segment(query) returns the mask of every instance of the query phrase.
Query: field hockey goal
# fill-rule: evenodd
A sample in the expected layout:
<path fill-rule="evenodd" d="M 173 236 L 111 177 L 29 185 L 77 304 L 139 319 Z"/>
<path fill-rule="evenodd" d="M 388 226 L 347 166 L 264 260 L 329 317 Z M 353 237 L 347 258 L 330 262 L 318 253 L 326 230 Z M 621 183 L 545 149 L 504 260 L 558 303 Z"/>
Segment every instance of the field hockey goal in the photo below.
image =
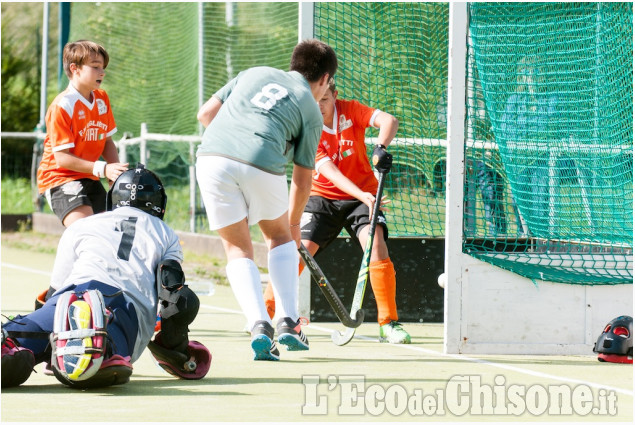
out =
<path fill-rule="evenodd" d="M 454 3 L 450 5 L 450 55 L 445 274 L 439 280 L 445 287 L 445 351 L 454 353 L 591 354 L 593 345 L 606 323 L 618 315 L 632 315 L 633 183 L 632 140 L 632 5 L 625 3 Z M 465 149 L 479 140 L 491 141 L 493 149 Z M 475 190 L 483 195 L 477 204 L 466 202 Z M 479 208 L 488 220 L 480 225 L 474 219 Z"/>

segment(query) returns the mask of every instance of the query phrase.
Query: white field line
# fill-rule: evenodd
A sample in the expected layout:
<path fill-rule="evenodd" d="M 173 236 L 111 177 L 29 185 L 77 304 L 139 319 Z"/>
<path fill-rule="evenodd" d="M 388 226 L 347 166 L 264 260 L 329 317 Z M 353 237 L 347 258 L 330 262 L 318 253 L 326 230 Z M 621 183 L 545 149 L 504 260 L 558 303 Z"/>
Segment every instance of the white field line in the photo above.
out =
<path fill-rule="evenodd" d="M 500 369 L 504 369 L 536 377 L 553 380 L 557 382 L 566 382 L 576 384 L 583 384 L 593 388 L 610 390 L 633 397 L 633 391 L 577 379 L 559 376 L 503 364 L 457 354 L 448 354 L 412 345 L 406 345 L 402 344 L 398 345 L 386 344 L 397 349 L 404 349 L 421 352 L 432 356 L 450 358 L 462 361 L 477 363 Z M 201 304 L 201 307 L 224 312 L 243 315 L 241 311 L 223 308 Z M 306 326 L 311 329 L 330 334 L 335 330 L 312 324 Z M 356 334 L 354 338 L 366 341 L 377 341 L 377 337 L 372 337 Z"/>
<path fill-rule="evenodd" d="M 530 370 L 526 369 L 462 355 L 443 353 L 413 345 L 388 345 L 386 345 L 398 349 L 403 349 L 420 352 L 432 356 L 450 358 L 462 361 L 477 363 L 500 369 L 508 370 L 531 376 L 553 380 L 559 382 L 567 382 L 575 384 L 583 384 L 593 388 L 611 390 L 624 395 L 633 396 L 633 390 L 629 390 L 577 379 L 559 376 Z M 27 272 L 50 276 L 52 273 L 39 270 L 2 262 L 0 266 Z M 199 306 L 201 307 L 226 313 L 243 315 L 242 311 L 203 304 L 202 304 Z M 325 333 L 330 334 L 335 330 L 315 325 L 309 325 L 306 327 Z M 377 341 L 377 337 L 371 337 L 363 335 L 355 335 L 354 338 L 367 341 Z"/>
<path fill-rule="evenodd" d="M 0 265 L 2 267 L 23 271 L 30 273 L 32 273 L 47 276 L 51 276 L 51 272 L 44 271 L 35 269 L 7 263 L 2 262 Z"/>

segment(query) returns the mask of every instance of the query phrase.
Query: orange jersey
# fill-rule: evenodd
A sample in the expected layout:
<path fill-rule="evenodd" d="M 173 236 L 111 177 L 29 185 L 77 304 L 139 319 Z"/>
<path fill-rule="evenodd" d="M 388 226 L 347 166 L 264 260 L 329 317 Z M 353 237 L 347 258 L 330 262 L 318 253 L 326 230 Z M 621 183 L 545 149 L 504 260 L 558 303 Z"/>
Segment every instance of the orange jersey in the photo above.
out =
<path fill-rule="evenodd" d="M 107 137 L 111 136 L 117 131 L 108 96 L 104 90 L 94 90 L 92 103 L 85 99 L 70 83 L 68 88 L 58 95 L 48 109 L 46 116 L 47 134 L 44 143 L 44 150 L 37 174 L 38 189 L 39 193 L 44 193 L 48 188 L 56 187 L 71 181 L 86 178 L 98 180 L 92 173 L 83 173 L 58 167 L 55 159 L 54 152 L 69 149 L 69 153 L 89 161 L 97 161 L 102 155 Z"/>
<path fill-rule="evenodd" d="M 372 126 L 376 116 L 380 111 L 353 100 L 342 100 L 336 99 L 335 104 L 334 122 L 332 128 L 324 126 L 316 156 L 316 165 L 313 174 L 313 181 L 311 194 L 334 200 L 346 200 L 354 198 L 342 191 L 317 171 L 324 162 L 329 160 L 333 162 L 343 174 L 365 192 L 376 193 L 378 183 L 369 161 L 365 143 L 365 128 Z"/>

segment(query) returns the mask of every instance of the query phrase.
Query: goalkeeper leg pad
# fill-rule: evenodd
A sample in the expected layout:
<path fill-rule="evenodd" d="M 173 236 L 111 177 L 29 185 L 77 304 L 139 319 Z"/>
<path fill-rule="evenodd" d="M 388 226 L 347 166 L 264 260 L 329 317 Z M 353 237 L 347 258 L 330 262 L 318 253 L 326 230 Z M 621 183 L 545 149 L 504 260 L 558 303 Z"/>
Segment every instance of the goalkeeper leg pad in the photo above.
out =
<path fill-rule="evenodd" d="M 107 338 L 106 327 L 107 314 L 102 294 L 97 290 L 90 290 L 78 293 L 70 291 L 60 295 L 56 306 L 53 327 L 53 331 L 50 336 L 52 350 L 51 363 L 55 375 L 63 384 L 78 387 L 87 387 L 81 383 L 90 380 L 99 371 L 105 359 Z"/>

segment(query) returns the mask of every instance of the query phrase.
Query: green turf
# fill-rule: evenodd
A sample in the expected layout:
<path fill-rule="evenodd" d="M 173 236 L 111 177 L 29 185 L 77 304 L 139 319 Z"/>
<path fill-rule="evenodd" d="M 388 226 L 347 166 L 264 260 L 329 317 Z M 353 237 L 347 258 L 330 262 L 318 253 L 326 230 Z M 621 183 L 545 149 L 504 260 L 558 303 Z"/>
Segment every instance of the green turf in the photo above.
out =
<path fill-rule="evenodd" d="M 363 323 L 352 342 L 340 348 L 330 341 L 330 331 L 342 328 L 334 323 L 312 323 L 305 329 L 312 349 L 306 352 L 281 352 L 281 362 L 253 362 L 248 335 L 242 331 L 245 321 L 228 286 L 217 286 L 213 296 L 202 296 L 199 315 L 191 327 L 191 338 L 204 343 L 213 355 L 212 367 L 207 377 L 199 381 L 178 380 L 168 375 L 155 365 L 147 351 L 136 364 L 130 383 L 117 387 L 80 391 L 66 389 L 52 377 L 44 375 L 40 364 L 24 386 L 1 390 L 2 422 L 217 422 L 240 421 L 259 422 L 406 421 L 425 422 L 470 421 L 489 422 L 498 421 L 633 422 L 633 365 L 601 364 L 592 356 L 456 356 L 443 354 L 443 324 L 404 324 L 412 336 L 412 345 L 394 346 L 377 343 L 378 326 L 374 323 Z M 495 379 L 504 379 L 506 386 L 523 385 L 546 388 L 550 385 L 565 385 L 573 389 L 582 382 L 602 385 L 617 389 L 617 416 L 533 415 L 527 410 L 519 416 L 470 413 L 461 416 L 449 411 L 431 416 L 410 414 L 408 408 L 394 417 L 380 402 L 378 412 L 374 412 L 374 396 L 381 392 L 432 395 L 445 390 L 451 380 L 461 376 L 471 376 L 491 385 Z M 2 314 L 28 313 L 32 309 L 34 295 L 48 284 L 54 255 L 3 247 L 1 277 Z M 352 383 L 359 384 L 363 381 L 365 390 L 357 401 L 360 405 L 354 407 L 351 398 Z M 352 414 L 361 406 L 366 408 L 359 414 Z M 303 378 L 308 382 L 316 385 L 303 385 Z M 592 387 L 594 395 L 602 390 Z M 313 406 L 306 399 L 316 401 Z"/>

